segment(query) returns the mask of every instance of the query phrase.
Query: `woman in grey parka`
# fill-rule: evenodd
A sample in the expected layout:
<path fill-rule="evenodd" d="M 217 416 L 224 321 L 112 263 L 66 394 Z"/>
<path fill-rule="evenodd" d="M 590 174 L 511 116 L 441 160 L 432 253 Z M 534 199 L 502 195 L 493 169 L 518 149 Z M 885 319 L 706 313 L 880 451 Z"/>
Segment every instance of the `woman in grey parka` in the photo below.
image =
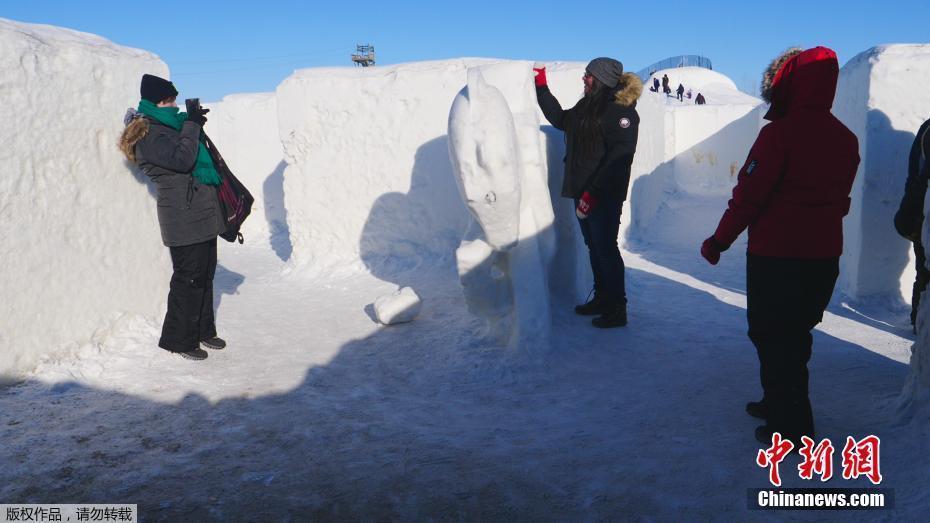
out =
<path fill-rule="evenodd" d="M 208 355 L 200 346 L 212 349 L 224 349 L 225 342 L 217 337 L 213 307 L 213 281 L 217 260 L 217 237 L 226 230 L 216 190 L 221 180 L 201 139 L 201 134 L 208 110 L 196 105 L 188 108 L 188 113 L 179 112 L 176 102 L 178 92 L 170 81 L 151 75 L 144 75 L 141 84 L 141 99 L 138 109 L 127 112 L 126 125 L 119 144 L 124 154 L 152 179 L 157 189 L 157 212 L 164 244 L 169 247 L 174 271 L 171 279 L 166 314 L 159 343 L 160 347 L 189 359 L 202 360 Z"/>

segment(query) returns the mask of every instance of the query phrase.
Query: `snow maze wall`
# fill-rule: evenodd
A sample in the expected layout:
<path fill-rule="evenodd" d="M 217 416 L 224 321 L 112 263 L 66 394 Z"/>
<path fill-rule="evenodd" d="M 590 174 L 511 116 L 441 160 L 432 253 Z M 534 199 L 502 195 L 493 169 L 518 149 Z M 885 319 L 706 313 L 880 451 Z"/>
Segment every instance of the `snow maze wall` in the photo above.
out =
<path fill-rule="evenodd" d="M 153 195 L 142 176 L 131 171 L 115 145 L 122 130 L 122 112 L 138 103 L 138 81 L 143 73 L 167 75 L 167 66 L 151 53 L 117 46 L 96 36 L 50 27 L 14 23 L 0 19 L 0 97 L 6 107 L 17 108 L 16 117 L 3 118 L 0 130 L 0 234 L 4 267 L 0 277 L 0 378 L 7 378 L 36 364 L 43 354 L 74 348 L 75 343 L 106 335 L 108 328 L 123 314 L 156 315 L 163 306 L 170 276 L 170 261 L 161 243 Z"/>
<path fill-rule="evenodd" d="M 231 96 L 213 104 L 207 128 L 234 170 L 256 195 L 255 209 L 244 230 L 249 245 L 273 249 L 295 274 L 322 276 L 337 271 L 368 270 L 377 276 L 446 264 L 458 269 L 472 312 L 489 320 L 502 310 L 505 322 L 489 326 L 503 344 L 523 346 L 535 342 L 526 332 L 546 333 L 549 304 L 583 300 L 590 284 L 589 269 L 570 200 L 558 198 L 564 137 L 549 126 L 536 107 L 529 62 L 462 59 L 362 69 L 338 68 L 298 70 L 272 93 Z M 170 272 L 167 250 L 160 243 L 151 188 L 125 164 L 115 147 L 123 110 L 137 102 L 138 79 L 144 71 L 167 76 L 167 67 L 149 53 L 122 48 L 93 36 L 39 26 L 3 22 L 3 93 L 19 107 L 42 107 L 34 121 L 1 127 L 6 143 L 0 199 L 8 269 L 0 278 L 4 306 L 0 341 L 0 371 L 7 376 L 29 369 L 42 356 L 91 340 L 122 314 L 140 314 L 160 321 Z M 714 228 L 762 120 L 759 101 L 738 92 L 730 80 L 715 72 L 685 68 L 659 72 L 705 95 L 709 105 L 697 107 L 645 91 L 638 107 L 642 121 L 629 201 L 624 205 L 622 239 L 633 249 L 664 243 L 694 250 Z M 836 112 L 858 135 L 863 155 L 853 212 L 846 222 L 847 245 L 841 289 L 853 297 L 880 295 L 899 297 L 906 275 L 906 244 L 894 244 L 888 208 L 896 205 L 904 186 L 902 150 L 930 106 L 917 92 L 904 96 L 883 80 L 890 70 L 913 75 L 926 68 L 925 47 L 896 46 L 872 50 L 854 59 L 843 70 Z M 498 149 L 495 162 L 475 161 L 475 165 L 506 165 L 519 182 L 519 204 L 506 213 L 514 222 L 490 220 L 518 237 L 516 245 L 494 246 L 471 194 L 481 183 L 465 182 L 452 161 L 467 163 L 468 148 L 480 149 L 478 135 L 493 136 L 503 121 L 512 131 L 513 150 Z M 548 64 L 551 89 L 566 109 L 580 97 L 583 63 Z M 482 115 L 471 106 L 456 112 L 452 103 L 480 81 L 498 102 L 483 102 L 503 109 Z M 882 260 L 872 248 L 876 239 L 890 243 L 898 253 Z M 461 131 L 473 136 L 450 148 L 450 134 Z M 486 183 L 496 186 L 498 168 L 490 169 Z"/>

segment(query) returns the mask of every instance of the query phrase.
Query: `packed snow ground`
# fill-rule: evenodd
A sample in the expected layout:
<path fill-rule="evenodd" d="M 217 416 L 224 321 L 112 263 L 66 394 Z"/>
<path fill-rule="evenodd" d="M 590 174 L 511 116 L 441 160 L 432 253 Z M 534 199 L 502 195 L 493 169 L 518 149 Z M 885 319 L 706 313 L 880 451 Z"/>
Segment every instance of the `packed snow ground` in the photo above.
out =
<path fill-rule="evenodd" d="M 551 351 L 530 357 L 483 343 L 449 264 L 422 267 L 381 279 L 365 274 L 323 280 L 284 274 L 284 263 L 268 248 L 222 245 L 217 280 L 218 327 L 230 348 L 193 363 L 157 349 L 158 325 L 131 318 L 73 354 L 43 363 L 25 383 L 1 391 L 0 500 L 20 502 L 134 502 L 145 520 L 347 517 L 560 520 L 583 518 L 765 520 L 787 515 L 748 511 L 746 488 L 767 486 L 767 472 L 753 464 L 758 445 L 751 436 L 757 421 L 743 413 L 744 402 L 759 398 L 757 358 L 745 335 L 742 254 L 728 252 L 719 267 L 702 266 L 695 250 L 627 253 L 631 324 L 625 329 L 599 331 L 567 310 L 555 313 Z M 929 503 L 930 456 L 926 423 L 900 423 L 893 409 L 906 375 L 911 339 L 904 314 L 883 318 L 835 302 L 815 338 L 811 385 L 818 435 L 837 441 L 874 432 L 882 438 L 883 487 L 896 490 L 895 511 L 851 513 L 791 513 L 798 519 L 920 519 Z M 375 297 L 409 285 L 419 290 L 425 306 L 415 322 L 386 328 L 375 323 L 370 305 Z M 801 486 L 790 457 L 782 468 L 786 486 Z M 825 486 L 848 487 L 857 483 L 835 478 Z"/>

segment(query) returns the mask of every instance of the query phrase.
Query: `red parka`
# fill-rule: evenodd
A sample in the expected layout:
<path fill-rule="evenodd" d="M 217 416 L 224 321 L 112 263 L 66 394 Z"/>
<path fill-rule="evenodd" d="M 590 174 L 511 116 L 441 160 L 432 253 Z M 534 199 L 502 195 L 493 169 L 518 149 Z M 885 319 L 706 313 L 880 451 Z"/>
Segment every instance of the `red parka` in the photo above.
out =
<path fill-rule="evenodd" d="M 772 87 L 772 104 L 765 118 L 771 121 L 760 132 L 739 175 L 731 199 L 714 235 L 715 242 L 727 248 L 745 228 L 749 228 L 748 253 L 753 255 L 809 259 L 840 257 L 843 248 L 842 219 L 849 211 L 851 190 L 860 160 L 857 137 L 830 113 L 836 90 L 839 68 L 836 54 L 830 49 L 818 47 L 803 52 L 789 59 L 777 72 Z"/>

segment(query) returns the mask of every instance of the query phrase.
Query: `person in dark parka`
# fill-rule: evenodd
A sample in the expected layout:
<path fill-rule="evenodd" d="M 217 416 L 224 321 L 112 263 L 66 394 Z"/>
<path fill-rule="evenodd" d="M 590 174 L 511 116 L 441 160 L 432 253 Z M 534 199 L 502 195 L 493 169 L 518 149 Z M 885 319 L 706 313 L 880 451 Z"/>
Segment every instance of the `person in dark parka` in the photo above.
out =
<path fill-rule="evenodd" d="M 835 52 L 821 46 L 810 50 L 791 49 L 774 60 L 764 76 L 762 94 L 771 105 L 765 118 L 772 121 L 761 130 L 738 177 L 729 205 L 713 235 L 704 241 L 700 253 L 713 265 L 719 261 L 720 253 L 728 248 L 744 229 L 749 228 L 747 256 L 747 313 L 749 336 L 758 351 L 763 400 L 747 404 L 747 413 L 767 421 L 756 429 L 756 440 L 769 445 L 774 431 L 800 447 L 802 436 L 814 437 L 813 415 L 809 398 L 807 363 L 811 357 L 813 327 L 820 322 L 832 295 L 839 272 L 839 259 L 843 249 L 842 219 L 849 212 L 850 195 L 859 162 L 858 141 L 855 135 L 830 113 L 840 70 Z"/>
<path fill-rule="evenodd" d="M 695 99 L 695 104 L 699 105 L 703 105 L 706 104 L 706 100 L 702 93 L 698 93 L 697 97 Z"/>
<path fill-rule="evenodd" d="M 921 231 L 924 219 L 924 202 L 930 176 L 930 128 L 930 118 L 918 129 L 910 151 L 907 178 L 905 185 L 905 193 L 894 218 L 894 224 L 898 234 L 912 242 L 916 260 L 916 277 L 912 290 L 910 321 L 916 332 L 916 317 L 921 295 L 925 291 L 930 280 L 930 270 L 927 269 L 925 252 L 921 239 Z"/>
<path fill-rule="evenodd" d="M 659 92 L 660 84 L 659 79 L 655 77 L 653 77 L 653 91 L 657 93 Z"/>
<path fill-rule="evenodd" d="M 677 97 L 679 101 L 683 101 L 683 95 L 685 91 L 684 86 L 680 83 L 676 91 Z"/>
<path fill-rule="evenodd" d="M 119 145 L 125 156 L 151 178 L 157 189 L 157 211 L 163 243 L 169 248 L 174 271 L 170 284 L 166 314 L 159 343 L 160 347 L 189 359 L 202 360 L 208 355 L 200 348 L 221 349 L 225 347 L 225 341 L 217 337 L 213 308 L 213 282 L 217 261 L 217 236 L 226 230 L 217 192 L 221 180 L 201 139 L 202 127 L 205 123 L 207 110 L 198 106 L 188 107 L 189 113 L 179 112 L 176 102 L 177 91 L 170 81 L 151 75 L 144 75 L 141 84 L 141 99 L 138 109 L 127 112 L 126 125 Z"/>
<path fill-rule="evenodd" d="M 625 267 L 617 244 L 622 205 L 627 197 L 632 163 L 638 139 L 639 116 L 635 107 L 643 89 L 642 81 L 636 74 L 624 73 L 620 62 L 609 58 L 596 58 L 588 64 L 584 77 L 584 96 L 574 107 L 564 110 L 549 90 L 544 67 L 534 69 L 538 103 L 547 120 L 555 127 L 565 132 L 566 145 L 565 170 L 561 196 L 574 199 L 581 231 L 588 249 L 594 280 L 594 296 L 588 303 L 575 307 L 576 313 L 583 315 L 601 315 L 591 321 L 595 326 L 603 328 L 624 326 L 627 322 L 627 303 L 625 289 Z"/>
<path fill-rule="evenodd" d="M 670 95 L 671 91 L 670 86 L 670 82 L 668 77 L 665 73 L 662 78 L 662 87 L 663 91 L 667 96 Z"/>

